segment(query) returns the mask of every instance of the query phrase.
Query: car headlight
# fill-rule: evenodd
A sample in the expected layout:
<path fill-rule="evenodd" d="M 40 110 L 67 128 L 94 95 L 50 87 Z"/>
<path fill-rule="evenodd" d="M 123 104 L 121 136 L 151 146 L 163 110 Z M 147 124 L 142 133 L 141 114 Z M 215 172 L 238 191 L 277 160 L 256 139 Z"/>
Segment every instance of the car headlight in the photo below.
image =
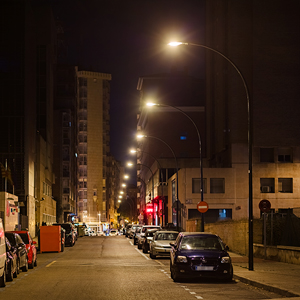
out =
<path fill-rule="evenodd" d="M 221 262 L 222 263 L 230 263 L 231 261 L 231 260 L 229 256 L 224 256 L 226 257 L 222 257 Z"/>
<path fill-rule="evenodd" d="M 178 256 L 177 258 L 177 262 L 180 263 L 187 263 L 187 257 L 185 256 Z"/>

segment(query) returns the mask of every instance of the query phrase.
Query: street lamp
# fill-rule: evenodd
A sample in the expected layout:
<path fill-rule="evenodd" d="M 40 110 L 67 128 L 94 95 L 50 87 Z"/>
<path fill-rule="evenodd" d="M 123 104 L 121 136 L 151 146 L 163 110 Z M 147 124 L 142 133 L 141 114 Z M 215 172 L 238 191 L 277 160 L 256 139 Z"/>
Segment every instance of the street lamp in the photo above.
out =
<path fill-rule="evenodd" d="M 200 44 L 191 43 L 177 42 L 172 42 L 168 44 L 171 46 L 177 46 L 181 45 L 194 46 L 201 47 L 214 52 L 221 56 L 232 65 L 240 77 L 242 81 L 245 90 L 247 103 L 248 125 L 248 160 L 249 190 L 249 220 L 249 270 L 253 270 L 253 194 L 252 187 L 253 189 L 252 182 L 252 122 L 251 111 L 252 111 L 249 93 L 247 85 L 245 80 L 241 72 L 234 62 L 222 53 L 216 49 Z"/>
<path fill-rule="evenodd" d="M 160 104 L 149 102 L 146 105 L 151 107 L 152 106 L 171 107 L 177 110 L 186 116 L 192 123 L 196 130 L 198 136 L 199 148 L 199 155 L 200 175 L 200 186 L 201 202 L 204 201 L 204 197 L 203 192 L 204 194 L 203 181 L 203 172 L 202 153 L 202 146 L 201 137 L 197 126 L 191 117 L 188 115 L 181 109 L 175 106 L 164 104 Z M 204 213 L 201 213 L 201 231 L 204 232 Z"/>
<path fill-rule="evenodd" d="M 133 154 L 138 152 L 138 151 L 150 156 L 156 161 L 159 167 L 159 171 L 160 169 L 162 173 L 162 168 L 160 163 L 159 162 L 154 156 L 147 152 L 139 149 L 131 149 L 130 152 L 131 153 Z M 162 225 L 164 225 L 164 203 L 162 206 Z M 162 186 L 162 198 L 163 204 L 164 202 L 163 197 L 164 199 L 163 187 L 163 183 Z M 162 176 L 163 178 L 163 175 Z"/>
<path fill-rule="evenodd" d="M 137 137 L 138 139 L 146 137 L 147 138 L 151 138 L 156 139 L 160 141 L 166 145 L 169 148 L 173 155 L 175 160 L 176 168 L 176 215 L 177 229 L 179 232 L 179 217 L 178 213 L 179 209 L 179 205 L 178 200 L 179 202 L 178 195 L 178 164 L 176 156 L 173 150 L 170 145 L 163 140 L 157 137 L 153 136 L 139 134 Z"/>
<path fill-rule="evenodd" d="M 152 178 L 152 197 L 153 211 L 153 215 L 152 220 L 154 226 L 154 219 L 155 221 L 154 216 L 154 174 L 150 167 L 146 165 L 139 163 L 136 165 L 140 165 L 145 167 L 151 172 Z M 127 166 L 132 167 L 134 164 L 130 162 L 129 163 L 128 161 Z"/>

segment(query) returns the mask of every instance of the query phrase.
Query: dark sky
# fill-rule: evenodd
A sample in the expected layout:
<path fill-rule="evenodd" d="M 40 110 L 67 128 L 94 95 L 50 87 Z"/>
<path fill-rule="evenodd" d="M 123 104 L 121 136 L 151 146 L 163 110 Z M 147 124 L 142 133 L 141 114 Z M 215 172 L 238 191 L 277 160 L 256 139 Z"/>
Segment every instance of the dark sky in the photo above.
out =
<path fill-rule="evenodd" d="M 200 43 L 204 41 L 205 33 L 204 23 L 205 9 L 203 0 L 122 0 L 50 0 L 54 10 L 54 15 L 63 22 L 68 50 L 68 62 L 79 65 L 88 70 L 112 74 L 111 91 L 111 151 L 115 158 L 125 164 L 130 146 L 134 144 L 136 131 L 136 115 L 139 98 L 139 93 L 136 89 L 139 76 L 169 72 L 174 63 L 180 67 L 187 66 L 190 70 L 190 74 L 200 78 L 203 67 L 199 53 L 195 53 L 191 56 L 183 58 L 174 52 L 173 48 L 166 46 L 170 40 L 179 40 Z"/>

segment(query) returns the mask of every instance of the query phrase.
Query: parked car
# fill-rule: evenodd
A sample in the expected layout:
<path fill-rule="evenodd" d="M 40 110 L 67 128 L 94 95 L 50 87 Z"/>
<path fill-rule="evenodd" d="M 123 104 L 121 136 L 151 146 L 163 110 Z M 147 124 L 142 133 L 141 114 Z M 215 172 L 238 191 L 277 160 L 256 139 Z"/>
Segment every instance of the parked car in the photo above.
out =
<path fill-rule="evenodd" d="M 71 247 L 75 245 L 76 238 L 75 233 L 75 231 L 73 229 L 73 224 L 71 223 L 54 223 L 53 226 L 59 226 L 59 225 L 66 230 L 65 235 L 65 246 L 71 246 Z"/>
<path fill-rule="evenodd" d="M 125 231 L 125 236 L 128 237 L 129 237 L 130 232 L 131 230 L 132 224 L 127 224 Z"/>
<path fill-rule="evenodd" d="M 28 265 L 31 270 L 34 266 L 37 266 L 37 255 L 36 242 L 34 241 L 33 240 L 29 232 L 30 231 L 14 231 L 14 232 L 19 234 L 23 241 L 26 245 L 27 251 L 28 261 Z"/>
<path fill-rule="evenodd" d="M 133 239 L 135 234 L 136 228 L 140 225 L 134 224 L 133 224 L 130 230 L 129 237 L 131 239 Z"/>
<path fill-rule="evenodd" d="M 158 228 L 149 228 L 151 229 L 147 229 L 145 233 L 144 240 L 142 244 L 142 247 L 143 253 L 148 253 L 148 252 L 150 248 L 150 243 L 152 242 L 154 234 L 160 229 Z"/>
<path fill-rule="evenodd" d="M 137 244 L 138 236 L 140 235 L 142 228 L 142 226 L 140 225 L 136 227 L 133 237 L 133 244 L 135 245 Z"/>
<path fill-rule="evenodd" d="M 150 254 L 150 258 L 155 259 L 157 255 L 158 256 L 170 256 L 170 253 L 171 247 L 170 243 L 175 241 L 179 233 L 176 231 L 168 231 L 160 230 L 162 231 L 158 231 L 154 234 L 152 242 L 150 244 L 150 251 L 149 249 Z"/>
<path fill-rule="evenodd" d="M 6 237 L 5 236 L 6 248 L 7 266 L 6 277 L 7 281 L 12 281 L 14 277 L 15 279 L 19 273 L 19 266 L 18 261 L 17 250 L 13 248 Z"/>
<path fill-rule="evenodd" d="M 141 231 L 142 232 L 138 235 L 137 239 L 137 243 L 138 249 L 142 249 L 142 247 L 144 240 L 145 233 L 148 228 L 154 228 L 161 229 L 161 227 L 156 225 L 143 225 Z"/>
<path fill-rule="evenodd" d="M 6 246 L 5 239 L 4 228 L 3 223 L 1 217 L 0 219 L 0 287 L 5 287 L 6 283 L 6 274 L 7 270 L 6 265 L 7 267 L 6 256 Z"/>
<path fill-rule="evenodd" d="M 21 269 L 23 272 L 27 272 L 28 270 L 28 258 L 26 245 L 21 238 L 20 235 L 14 232 L 5 232 L 5 235 L 9 241 L 13 249 L 16 249 L 16 251 L 18 258 L 19 265 Z"/>
<path fill-rule="evenodd" d="M 198 232 L 190 233 L 180 232 L 175 242 L 170 243 L 172 247 L 170 254 L 170 264 L 171 278 L 176 282 L 183 278 L 211 277 L 231 281 L 233 276 L 233 269 L 231 261 L 231 258 L 226 250 L 229 250 L 223 243 L 219 236 L 210 233 Z"/>
<path fill-rule="evenodd" d="M 97 236 L 105 236 L 105 233 L 102 231 L 97 231 Z"/>

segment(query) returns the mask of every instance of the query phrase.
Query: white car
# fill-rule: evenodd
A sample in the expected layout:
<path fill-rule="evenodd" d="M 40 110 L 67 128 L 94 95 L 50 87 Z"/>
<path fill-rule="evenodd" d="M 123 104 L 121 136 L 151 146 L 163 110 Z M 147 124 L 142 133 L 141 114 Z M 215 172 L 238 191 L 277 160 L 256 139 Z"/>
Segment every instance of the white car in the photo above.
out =
<path fill-rule="evenodd" d="M 109 236 L 117 236 L 118 235 L 118 231 L 116 230 L 111 230 L 109 234 Z"/>
<path fill-rule="evenodd" d="M 89 236 L 96 236 L 96 232 L 93 230 L 92 229 L 89 233 Z"/>

